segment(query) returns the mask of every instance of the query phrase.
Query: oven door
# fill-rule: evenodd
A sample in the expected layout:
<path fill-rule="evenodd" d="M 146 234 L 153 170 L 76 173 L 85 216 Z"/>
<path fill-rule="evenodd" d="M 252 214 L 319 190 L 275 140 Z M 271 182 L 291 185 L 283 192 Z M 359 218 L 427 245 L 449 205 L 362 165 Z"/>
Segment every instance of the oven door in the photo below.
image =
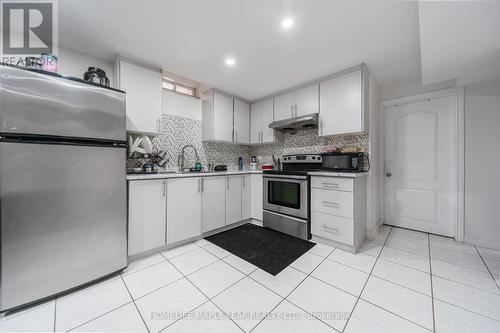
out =
<path fill-rule="evenodd" d="M 308 191 L 309 193 L 307 176 L 273 175 L 271 176 L 263 176 L 263 208 L 266 210 L 291 216 L 308 220 Z"/>

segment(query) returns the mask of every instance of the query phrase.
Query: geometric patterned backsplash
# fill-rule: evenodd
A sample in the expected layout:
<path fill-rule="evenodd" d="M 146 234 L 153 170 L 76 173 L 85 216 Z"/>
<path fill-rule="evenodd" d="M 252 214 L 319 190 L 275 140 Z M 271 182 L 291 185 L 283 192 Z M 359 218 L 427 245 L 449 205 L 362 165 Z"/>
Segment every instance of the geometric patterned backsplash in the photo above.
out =
<path fill-rule="evenodd" d="M 359 135 L 342 136 L 332 137 L 319 137 L 317 129 L 312 129 L 296 132 L 295 134 L 287 133 L 283 135 L 282 142 L 277 142 L 270 144 L 257 145 L 252 147 L 251 154 L 259 157 L 261 163 L 272 163 L 272 158 L 273 154 L 277 158 L 287 154 L 318 153 L 328 151 L 337 148 L 350 147 L 354 146 L 363 148 L 364 151 L 368 152 L 369 144 L 369 137 L 367 134 Z"/>
<path fill-rule="evenodd" d="M 162 115 L 161 135 L 155 136 L 152 141 L 154 152 L 166 151 L 166 157 L 169 161 L 166 168 L 178 169 L 178 158 L 184 145 L 191 144 L 196 148 L 201 162 L 204 166 L 210 164 L 226 164 L 231 171 L 238 168 L 238 158 L 242 156 L 245 166 L 249 163 L 252 156 L 257 156 L 260 163 L 272 163 L 272 156 L 279 158 L 286 154 L 299 153 L 317 153 L 336 148 L 354 146 L 361 147 L 367 152 L 369 145 L 369 135 L 357 135 L 337 137 L 319 137 L 315 129 L 298 132 L 294 134 L 287 133 L 283 137 L 281 142 L 252 146 L 248 146 L 236 144 L 211 142 L 202 142 L 202 121 L 173 115 Z M 193 166 L 196 160 L 193 149 L 186 148 L 186 167 Z M 145 160 L 128 159 L 126 167 L 141 167 Z"/>
<path fill-rule="evenodd" d="M 244 162 L 248 162 L 250 158 L 250 150 L 248 146 L 243 146 L 235 144 L 207 142 L 202 142 L 202 121 L 174 115 L 163 115 L 161 127 L 161 135 L 155 136 L 152 141 L 154 151 L 158 152 L 162 151 L 166 151 L 165 157 L 168 161 L 167 168 L 176 170 L 178 167 L 178 158 L 183 147 L 188 144 L 192 145 L 196 148 L 201 164 L 207 167 L 208 163 L 215 164 L 225 164 L 232 170 L 237 169 L 239 156 L 243 157 Z M 187 147 L 186 152 L 186 167 L 194 166 L 196 159 L 193 149 Z M 143 165 L 144 160 L 128 160 L 127 167 L 139 167 Z"/>

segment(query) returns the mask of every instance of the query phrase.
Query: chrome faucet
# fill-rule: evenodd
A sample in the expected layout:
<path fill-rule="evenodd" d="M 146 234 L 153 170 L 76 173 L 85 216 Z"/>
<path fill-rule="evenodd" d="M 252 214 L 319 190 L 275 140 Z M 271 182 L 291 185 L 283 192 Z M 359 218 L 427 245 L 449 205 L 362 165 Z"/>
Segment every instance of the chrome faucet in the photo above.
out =
<path fill-rule="evenodd" d="M 179 171 L 182 172 L 184 171 L 185 157 L 185 149 L 187 148 L 191 148 L 194 150 L 195 154 L 197 160 L 199 160 L 199 156 L 197 151 L 195 147 L 192 145 L 188 144 L 183 147 L 181 153 L 178 158 L 178 163 Z"/>

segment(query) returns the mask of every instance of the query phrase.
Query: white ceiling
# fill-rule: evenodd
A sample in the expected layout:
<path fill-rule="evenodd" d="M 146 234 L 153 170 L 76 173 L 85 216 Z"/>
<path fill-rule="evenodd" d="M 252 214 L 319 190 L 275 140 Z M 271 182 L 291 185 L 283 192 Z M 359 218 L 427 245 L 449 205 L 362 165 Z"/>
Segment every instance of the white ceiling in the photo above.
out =
<path fill-rule="evenodd" d="M 136 58 L 175 73 L 223 90 L 249 100 L 253 100 L 364 62 L 382 86 L 421 81 L 418 5 L 416 1 L 361 0 L 146 0 L 59 0 L 59 33 L 60 45 L 110 61 L 118 54 Z M 283 31 L 280 22 L 287 16 L 294 18 L 295 24 L 289 31 Z M 233 56 L 238 63 L 230 69 L 223 63 L 226 56 Z"/>
<path fill-rule="evenodd" d="M 419 2 L 419 9 L 422 79 L 423 84 L 427 84 L 450 79 L 458 78 L 458 84 L 464 85 L 473 82 L 500 78 L 500 1 L 423 2 Z"/>

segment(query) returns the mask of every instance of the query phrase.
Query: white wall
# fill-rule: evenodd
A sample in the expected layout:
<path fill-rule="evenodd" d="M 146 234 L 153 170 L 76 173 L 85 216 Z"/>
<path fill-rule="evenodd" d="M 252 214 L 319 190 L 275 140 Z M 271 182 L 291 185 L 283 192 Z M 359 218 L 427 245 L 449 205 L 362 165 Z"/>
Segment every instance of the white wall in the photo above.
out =
<path fill-rule="evenodd" d="M 427 85 L 422 85 L 421 82 L 410 82 L 401 84 L 385 85 L 380 87 L 381 95 L 381 100 L 385 101 L 386 100 L 409 96 L 414 95 L 455 87 L 456 85 L 456 80 L 448 80 L 445 81 Z"/>
<path fill-rule="evenodd" d="M 471 243 L 492 248 L 500 249 L 500 123 L 500 80 L 470 85 L 465 87 L 465 226 L 465 241 Z"/>
<path fill-rule="evenodd" d="M 87 71 L 88 67 L 97 67 L 102 69 L 106 72 L 106 76 L 110 79 L 110 84 L 113 88 L 116 86 L 114 81 L 113 64 L 109 62 L 87 55 L 65 48 L 59 46 L 58 63 L 58 73 L 83 79 L 83 74 Z"/>
<path fill-rule="evenodd" d="M 368 190 L 367 203 L 367 229 L 368 237 L 374 236 L 375 232 L 381 223 L 381 199 L 382 187 L 383 155 L 381 136 L 382 138 L 381 127 L 381 114 L 380 89 L 375 79 L 370 74 L 369 91 L 370 96 L 369 115 L 369 133 L 370 139 L 369 143 L 370 159 L 370 174 L 368 177 L 367 192 Z"/>
<path fill-rule="evenodd" d="M 202 120 L 202 106 L 200 98 L 193 97 L 170 91 L 163 89 L 163 114 L 175 115 L 197 120 Z"/>

